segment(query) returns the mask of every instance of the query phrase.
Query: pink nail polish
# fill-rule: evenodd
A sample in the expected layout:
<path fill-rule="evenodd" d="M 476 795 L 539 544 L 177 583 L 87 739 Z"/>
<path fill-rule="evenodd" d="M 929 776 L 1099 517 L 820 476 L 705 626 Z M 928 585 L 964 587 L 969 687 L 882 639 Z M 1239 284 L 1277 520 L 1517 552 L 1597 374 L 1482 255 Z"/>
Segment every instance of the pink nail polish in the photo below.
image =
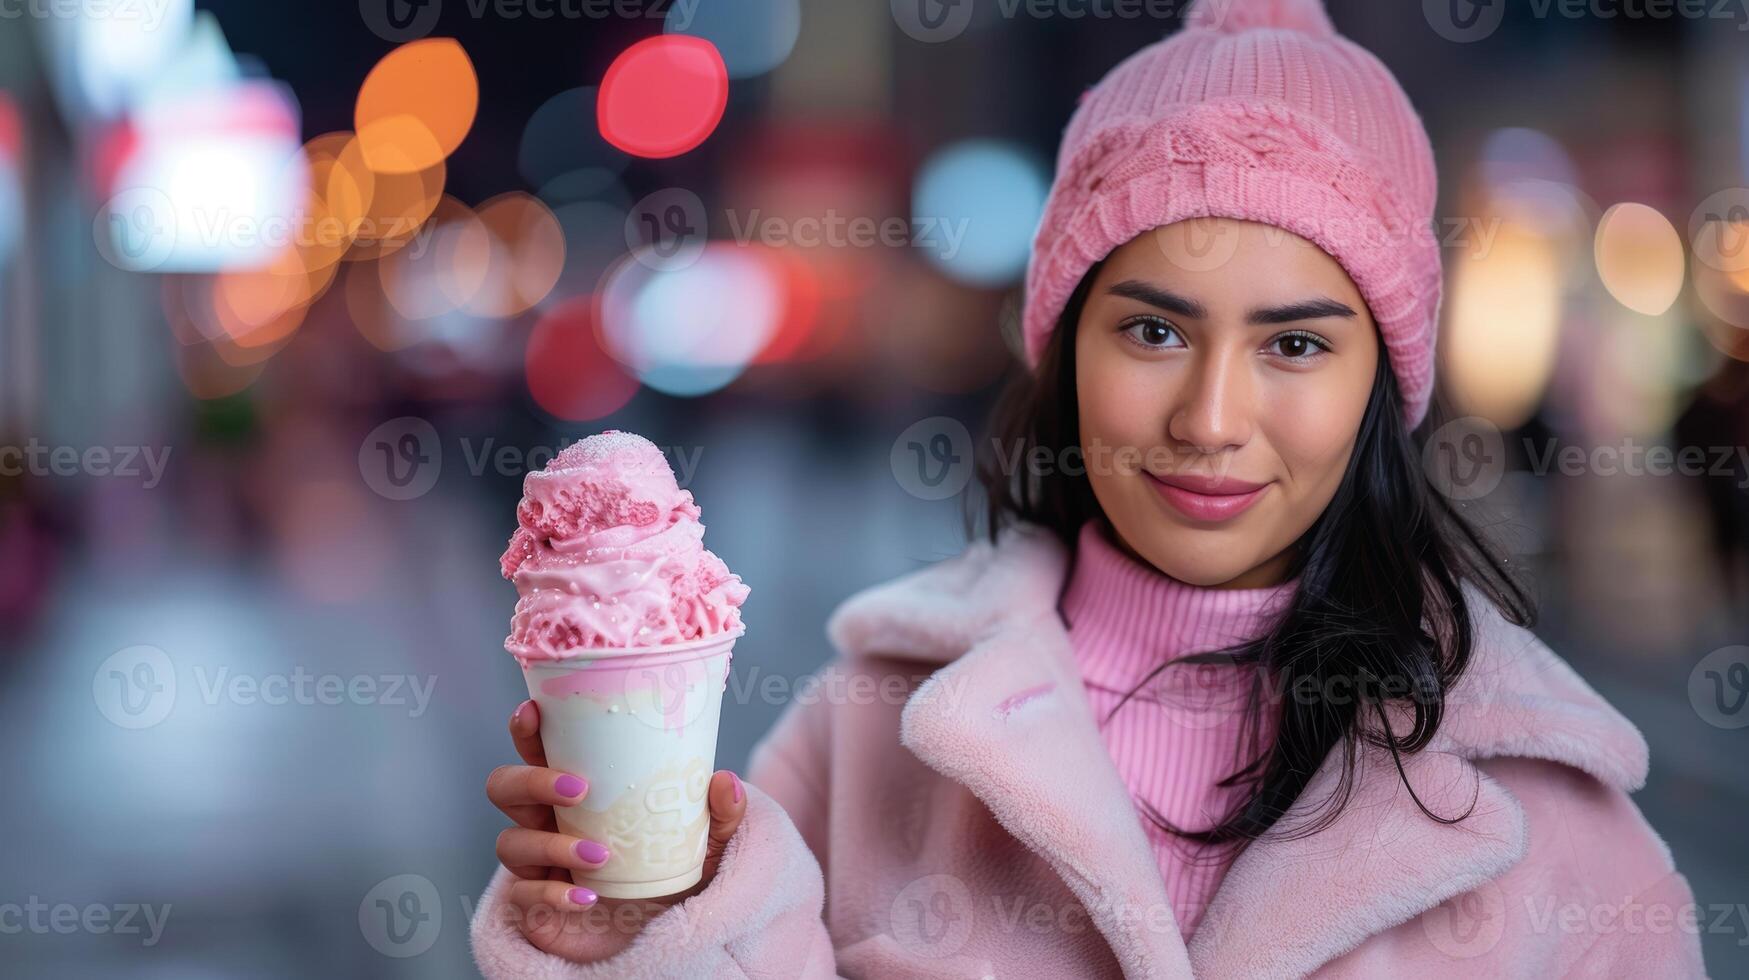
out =
<path fill-rule="evenodd" d="M 529 702 L 523 701 L 513 713 L 512 724 L 520 724 L 523 720 L 526 714 Z"/>
<path fill-rule="evenodd" d="M 558 795 L 567 798 L 572 798 L 581 796 L 587 788 L 587 782 L 579 777 L 569 774 L 564 774 L 555 781 L 554 788 Z"/>
<path fill-rule="evenodd" d="M 737 803 L 741 802 L 743 797 L 743 788 L 740 779 L 732 770 L 728 772 L 732 780 L 733 792 L 733 801 Z"/>
<path fill-rule="evenodd" d="M 598 896 L 592 890 L 581 887 L 569 889 L 567 897 L 572 904 L 582 907 L 593 905 L 597 900 Z"/>
<path fill-rule="evenodd" d="M 586 863 L 597 865 L 604 863 L 609 857 L 609 849 L 601 843 L 585 839 L 577 842 L 574 846 L 574 851 L 580 859 Z"/>

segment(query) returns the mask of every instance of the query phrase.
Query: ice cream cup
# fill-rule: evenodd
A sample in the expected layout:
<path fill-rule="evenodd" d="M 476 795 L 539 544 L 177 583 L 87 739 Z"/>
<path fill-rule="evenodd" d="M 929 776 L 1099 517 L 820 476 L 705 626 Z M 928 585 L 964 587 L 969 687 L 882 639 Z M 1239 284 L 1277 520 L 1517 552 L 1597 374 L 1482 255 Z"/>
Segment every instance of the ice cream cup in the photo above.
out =
<path fill-rule="evenodd" d="M 590 788 L 578 805 L 554 808 L 560 832 L 605 844 L 611 855 L 600 869 L 572 872 L 573 881 L 607 898 L 636 899 L 662 897 L 686 890 L 701 879 L 709 828 L 707 789 L 714 767 L 721 709 L 733 646 L 745 627 L 673 645 L 585 650 L 562 660 L 530 660 L 523 666 L 527 687 L 540 712 L 541 734 L 549 767 L 586 777 Z"/>

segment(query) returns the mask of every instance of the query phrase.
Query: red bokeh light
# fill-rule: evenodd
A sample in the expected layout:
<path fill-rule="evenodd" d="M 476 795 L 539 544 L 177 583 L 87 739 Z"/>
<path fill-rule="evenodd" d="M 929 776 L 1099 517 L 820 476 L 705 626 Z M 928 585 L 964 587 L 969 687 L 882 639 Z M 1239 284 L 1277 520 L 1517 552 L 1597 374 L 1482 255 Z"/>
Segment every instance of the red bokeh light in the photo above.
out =
<path fill-rule="evenodd" d="M 610 65 L 598 90 L 597 117 L 601 135 L 612 145 L 628 154 L 648 158 L 674 157 L 698 146 L 715 130 L 727 105 L 728 73 L 721 55 L 709 41 L 693 36 L 674 34 L 652 37 L 631 46 Z"/>
<path fill-rule="evenodd" d="M 525 357 L 526 379 L 529 392 L 541 409 L 558 418 L 570 421 L 591 421 L 609 415 L 625 406 L 641 385 L 638 379 L 628 374 L 601 346 L 596 328 L 596 298 L 590 295 L 567 300 L 541 317 L 531 332 Z"/>

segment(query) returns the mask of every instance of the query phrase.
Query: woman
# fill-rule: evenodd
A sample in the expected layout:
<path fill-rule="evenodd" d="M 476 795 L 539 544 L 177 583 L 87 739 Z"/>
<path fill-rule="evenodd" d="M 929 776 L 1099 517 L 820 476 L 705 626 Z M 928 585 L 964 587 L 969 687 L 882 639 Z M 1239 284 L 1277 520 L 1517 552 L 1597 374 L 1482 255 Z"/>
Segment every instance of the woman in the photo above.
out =
<path fill-rule="evenodd" d="M 1408 100 L 1378 61 L 1336 34 L 1316 1 L 1234 2 L 1194 7 L 1183 32 L 1128 59 L 1085 96 L 1068 128 L 1028 275 L 1023 335 L 1030 371 L 1003 397 L 984 470 L 992 534 L 960 556 L 851 597 L 828 623 L 838 656 L 821 671 L 823 697 L 794 704 L 754 752 L 746 784 L 722 772 L 711 783 L 712 847 L 704 883 L 669 903 L 599 902 L 567 876 L 601 858 L 601 847 L 555 834 L 550 806 L 575 802 L 586 786 L 543 765 L 535 705 L 521 705 L 510 728 L 527 765 L 495 771 L 487 793 L 515 822 L 473 924 L 475 956 L 486 976 L 1553 976 L 1694 976 L 1702 972 L 1691 896 L 1666 849 L 1625 795 L 1645 781 L 1647 748 L 1636 730 L 1529 633 L 1526 598 L 1427 480 L 1413 439 L 1430 399 L 1441 264 L 1430 232 L 1436 185 L 1430 147 Z"/>

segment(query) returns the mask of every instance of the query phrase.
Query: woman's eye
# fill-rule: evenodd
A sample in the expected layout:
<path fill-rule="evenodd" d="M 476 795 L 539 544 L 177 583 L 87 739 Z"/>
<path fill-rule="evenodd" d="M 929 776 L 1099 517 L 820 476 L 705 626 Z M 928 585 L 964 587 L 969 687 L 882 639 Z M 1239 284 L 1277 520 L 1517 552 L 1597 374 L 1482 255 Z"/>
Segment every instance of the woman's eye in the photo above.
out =
<path fill-rule="evenodd" d="M 1124 326 L 1123 331 L 1135 342 L 1144 347 L 1158 349 L 1182 345 L 1174 342 L 1179 340 L 1177 331 L 1165 321 L 1152 317 L 1145 317 L 1131 321 Z"/>
<path fill-rule="evenodd" d="M 1270 341 L 1269 348 L 1280 355 L 1290 359 L 1306 359 L 1329 350 L 1329 346 L 1316 336 L 1306 333 L 1291 333 L 1282 335 Z"/>

